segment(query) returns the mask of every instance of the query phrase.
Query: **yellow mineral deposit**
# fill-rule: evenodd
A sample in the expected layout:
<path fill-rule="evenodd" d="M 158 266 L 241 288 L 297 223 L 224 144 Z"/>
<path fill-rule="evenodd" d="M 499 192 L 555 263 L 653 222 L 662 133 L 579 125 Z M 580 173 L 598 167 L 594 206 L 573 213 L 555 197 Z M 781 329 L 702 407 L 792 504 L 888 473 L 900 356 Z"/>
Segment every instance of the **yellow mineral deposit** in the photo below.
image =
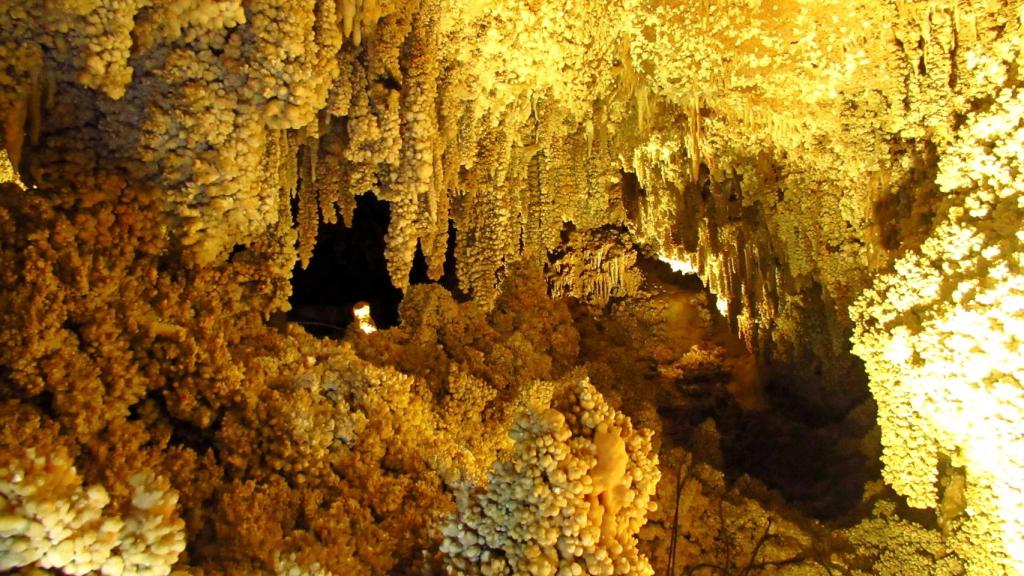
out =
<path fill-rule="evenodd" d="M 685 257 L 680 259 L 662 255 L 659 255 L 658 259 L 662 262 L 668 264 L 673 272 L 685 275 L 690 274 L 696 274 L 699 272 L 689 257 Z"/>
<path fill-rule="evenodd" d="M 65 574 L 679 574 L 1024 575 L 1024 41 L 1022 0 L 392 0 L 0 0 L 0 572 Z M 307 283 L 347 289 L 344 299 L 302 301 L 314 292 Z"/>

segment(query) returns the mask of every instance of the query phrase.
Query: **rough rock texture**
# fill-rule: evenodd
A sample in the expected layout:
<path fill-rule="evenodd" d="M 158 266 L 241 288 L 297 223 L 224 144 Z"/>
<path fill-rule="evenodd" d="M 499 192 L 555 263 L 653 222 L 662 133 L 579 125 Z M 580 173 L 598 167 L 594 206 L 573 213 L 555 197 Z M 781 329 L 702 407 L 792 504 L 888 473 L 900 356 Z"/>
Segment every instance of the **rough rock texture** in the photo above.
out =
<path fill-rule="evenodd" d="M 552 406 L 530 405 L 510 430 L 515 443 L 512 459 L 495 466 L 481 492 L 468 488 L 457 497 L 458 513 L 443 529 L 445 539 L 441 546 L 448 574 L 506 574 L 552 575 L 557 574 L 654 574 L 646 558 L 637 552 L 635 535 L 645 521 L 651 497 L 660 477 L 649 430 L 635 430 L 629 419 L 608 406 L 586 378 L 573 377 L 573 384 L 556 383 Z"/>
<path fill-rule="evenodd" d="M 603 228 L 581 233 L 570 232 L 560 248 L 549 257 L 551 261 L 547 270 L 552 296 L 558 298 L 571 297 L 600 309 L 609 303 L 612 298 L 621 299 L 638 295 L 644 278 L 637 266 L 638 254 L 624 231 Z"/>
<path fill-rule="evenodd" d="M 747 475 L 730 481 L 719 470 L 716 460 L 721 458 L 718 434 L 712 421 L 706 421 L 691 439 L 690 447 L 670 450 L 663 462 L 664 475 L 656 499 L 658 507 L 638 536 L 659 574 L 746 573 L 793 576 L 828 574 L 925 576 L 930 575 L 953 576 L 980 573 L 966 570 L 964 559 L 953 550 L 941 531 L 899 516 L 893 494 L 870 484 L 865 492 L 866 517 L 845 529 L 832 529 L 792 511 L 778 495 Z"/>
<path fill-rule="evenodd" d="M 84 485 L 54 427 L 32 410 L 15 402 L 6 402 L 0 410 L 9 426 L 2 439 L 3 457 L 0 463 L 0 534 L 4 538 L 0 550 L 0 569 L 36 566 L 74 575 L 99 573 L 108 576 L 125 574 L 152 575 L 168 574 L 185 547 L 184 524 L 178 516 L 176 506 L 178 495 L 165 478 L 155 476 L 151 469 L 138 472 L 128 480 L 132 490 L 129 500 L 118 507 L 102 484 Z M 30 440 L 30 447 L 19 446 L 15 434 L 26 434 Z"/>
<path fill-rule="evenodd" d="M 0 398 L 36 407 L 59 431 L 73 459 L 59 465 L 106 489 L 113 502 L 128 501 L 137 469 L 151 469 L 179 492 L 190 545 L 212 534 L 265 558 L 209 549 L 198 556 L 223 570 L 270 571 L 279 563 L 328 570 L 388 570 L 423 546 L 429 522 L 411 511 L 401 521 L 341 496 L 365 482 L 387 485 L 388 513 L 445 499 L 440 480 L 462 473 L 384 449 L 361 461 L 367 475 L 342 479 L 323 462 L 336 444 L 322 434 L 336 418 L 322 393 L 288 388 L 325 345 L 267 322 L 286 306 L 292 265 L 309 261 L 319 222 L 351 221 L 355 196 L 370 191 L 392 205 L 386 257 L 394 285 L 405 290 L 418 249 L 432 278 L 441 276 L 450 223 L 456 232 L 455 265 L 460 287 L 480 310 L 437 340 L 407 332 L 355 347 L 411 371 L 434 401 L 508 404 L 519 394 L 516 382 L 570 369 L 574 359 L 573 331 L 530 318 L 531 290 L 506 290 L 523 273 L 516 262 L 543 263 L 560 245 L 568 221 L 582 234 L 604 226 L 625 226 L 647 252 L 693 264 L 779 396 L 824 421 L 839 421 L 871 393 L 879 408 L 885 480 L 914 506 L 936 507 L 948 540 L 970 572 L 1024 573 L 1022 492 L 1021 245 L 1021 70 L 1024 7 L 1017 1 L 913 0 L 588 1 L 332 0 L 8 0 L 0 2 L 0 111 L 4 148 L 16 175 L 0 165 Z M 499 448 L 424 416 L 472 453 L 477 475 Z M 611 295 L 621 267 L 598 267 L 584 293 Z M 352 522 L 341 537 L 306 517 L 331 508 Z M 253 499 L 266 503 L 267 514 L 255 519 L 239 509 Z M 202 523 L 202 503 L 214 503 L 220 522 Z M 344 550 L 297 554 L 327 539 Z M 434 354 L 428 366 L 403 357 L 406 350 Z M 293 401 L 309 410 L 301 418 L 285 414 Z M 485 416 L 504 424 L 508 411 L 497 407 Z M 474 352 L 453 352 L 439 341 L 469 346 Z M 386 459 L 401 481 L 379 471 Z M 437 311 L 463 309 L 435 299 Z M 436 477 L 412 481 L 427 466 Z M 354 532 L 367 540 L 343 547 Z M 267 423 L 266 439 L 251 431 Z"/>
<path fill-rule="evenodd" d="M 967 471 L 966 493 L 952 498 L 966 498 L 968 513 L 957 521 L 965 539 L 954 545 L 973 550 L 971 568 L 981 572 L 1024 571 L 1024 561 L 1015 551 L 1024 548 L 1024 529 L 1019 520 L 1024 512 L 1024 482 L 1019 474 L 1006 472 L 1024 467 L 1024 440 L 1019 419 L 1024 408 L 1024 357 L 1020 349 L 1024 326 L 1024 185 L 1019 169 L 1024 142 L 1024 106 L 1017 86 L 999 90 L 983 109 L 965 121 L 940 163 L 936 180 L 942 195 L 942 218 L 920 247 L 896 260 L 894 273 L 879 276 L 853 307 L 858 323 L 853 350 L 866 361 L 883 431 L 885 478 L 915 506 L 936 507 L 951 495 L 938 492 L 939 459 L 948 459 L 951 467 Z M 1006 57 L 1024 58 L 1024 42 L 1019 32 L 993 46 L 997 55 L 978 56 L 971 69 L 978 75 L 1006 75 Z M 983 552 L 977 549 L 976 541 L 999 543 Z"/>

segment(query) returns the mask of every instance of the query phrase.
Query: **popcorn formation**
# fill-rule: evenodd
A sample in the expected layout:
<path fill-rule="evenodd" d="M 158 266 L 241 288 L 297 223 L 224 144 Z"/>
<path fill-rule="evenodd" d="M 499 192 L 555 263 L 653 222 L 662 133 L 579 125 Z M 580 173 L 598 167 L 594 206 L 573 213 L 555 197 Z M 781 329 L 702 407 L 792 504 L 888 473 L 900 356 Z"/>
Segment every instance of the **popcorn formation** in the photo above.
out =
<path fill-rule="evenodd" d="M 560 384 L 564 389 L 550 407 L 530 406 L 509 431 L 516 444 L 511 461 L 496 464 L 486 485 L 478 491 L 467 486 L 457 497 L 458 513 L 442 530 L 445 539 L 441 546 L 449 574 L 523 574 L 544 575 L 567 574 L 654 574 L 650 564 L 637 550 L 635 535 L 654 506 L 651 499 L 661 474 L 648 431 L 634 430 L 628 418 L 612 409 L 584 376 Z"/>

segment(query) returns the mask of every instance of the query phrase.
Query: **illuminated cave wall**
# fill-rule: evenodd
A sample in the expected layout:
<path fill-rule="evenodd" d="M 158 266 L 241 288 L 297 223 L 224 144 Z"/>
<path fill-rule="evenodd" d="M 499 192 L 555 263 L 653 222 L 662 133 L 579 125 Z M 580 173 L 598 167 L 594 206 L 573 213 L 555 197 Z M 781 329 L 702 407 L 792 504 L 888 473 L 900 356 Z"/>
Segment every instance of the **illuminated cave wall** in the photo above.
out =
<path fill-rule="evenodd" d="M 1022 326 L 1021 66 L 1024 10 L 1019 2 L 909 1 L 590 2 L 309 0 L 198 1 L 68 0 L 0 3 L 0 106 L 5 148 L 29 190 L 4 185 L 3 380 L 11 398 L 45 397 L 63 430 L 81 449 L 149 393 L 169 386 L 168 399 L 149 403 L 203 429 L 246 389 L 245 379 L 266 378 L 303 358 L 261 324 L 287 304 L 292 265 L 311 259 L 319 222 L 352 222 L 356 195 L 369 191 L 391 204 L 385 254 L 393 284 L 406 289 L 418 245 L 433 279 L 443 273 L 450 219 L 458 234 L 454 257 L 459 285 L 484 310 L 490 309 L 517 260 L 541 260 L 559 245 L 566 221 L 580 230 L 623 224 L 654 254 L 691 263 L 720 301 L 722 311 L 783 392 L 808 411 L 836 419 L 862 400 L 865 371 L 881 424 L 886 481 L 916 506 L 936 506 L 949 515 L 954 545 L 978 573 L 1023 572 Z M 270 351 L 292 359 L 267 364 Z M 162 469 L 199 466 L 181 460 Z"/>

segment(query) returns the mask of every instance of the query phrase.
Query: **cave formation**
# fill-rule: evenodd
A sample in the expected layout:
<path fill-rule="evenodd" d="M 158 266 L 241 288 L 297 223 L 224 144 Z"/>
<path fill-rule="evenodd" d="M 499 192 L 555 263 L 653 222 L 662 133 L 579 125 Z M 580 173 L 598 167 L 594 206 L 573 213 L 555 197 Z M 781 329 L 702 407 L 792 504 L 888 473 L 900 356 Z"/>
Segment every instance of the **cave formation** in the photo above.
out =
<path fill-rule="evenodd" d="M 1 0 L 0 25 L 0 574 L 304 574 L 1021 575 L 1024 571 L 1024 17 L 1020 0 L 544 1 L 496 0 Z M 377 331 L 352 316 L 366 302 Z"/>

